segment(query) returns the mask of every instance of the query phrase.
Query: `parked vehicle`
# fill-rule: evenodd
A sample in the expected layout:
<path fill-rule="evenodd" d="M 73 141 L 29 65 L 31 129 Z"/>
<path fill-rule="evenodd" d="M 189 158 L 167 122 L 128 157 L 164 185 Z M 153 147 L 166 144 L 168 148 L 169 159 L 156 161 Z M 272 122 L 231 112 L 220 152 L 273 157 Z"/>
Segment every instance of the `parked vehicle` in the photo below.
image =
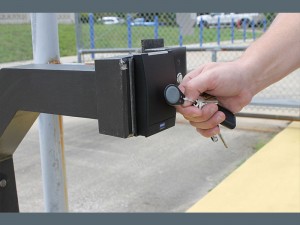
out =
<path fill-rule="evenodd" d="M 252 21 L 254 21 L 254 25 L 257 26 L 263 23 L 263 21 L 265 18 L 263 14 L 257 13 L 209 13 L 211 14 L 206 14 L 198 16 L 197 19 L 197 23 L 198 27 L 200 24 L 201 18 L 202 20 L 203 26 L 208 28 L 211 27 L 216 26 L 218 25 L 218 21 L 220 18 L 220 25 L 223 26 L 230 26 L 232 23 L 232 19 L 234 24 L 234 25 L 238 25 L 242 23 L 246 23 L 247 27 L 251 25 Z"/>
<path fill-rule="evenodd" d="M 153 21 L 146 21 L 145 18 L 137 18 L 132 21 L 134 22 L 131 22 L 131 26 L 154 26 L 155 24 L 155 22 Z"/>
<path fill-rule="evenodd" d="M 106 25 L 121 24 L 125 22 L 125 20 L 121 18 L 117 17 L 103 17 L 97 21 L 99 22 Z"/>

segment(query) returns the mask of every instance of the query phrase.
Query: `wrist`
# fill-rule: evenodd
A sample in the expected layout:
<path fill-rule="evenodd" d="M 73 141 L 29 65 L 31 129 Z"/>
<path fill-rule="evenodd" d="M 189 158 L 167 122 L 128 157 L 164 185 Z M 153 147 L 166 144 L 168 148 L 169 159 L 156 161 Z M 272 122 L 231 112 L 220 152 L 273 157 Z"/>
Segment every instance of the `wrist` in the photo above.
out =
<path fill-rule="evenodd" d="M 260 87 L 260 83 L 259 79 L 257 79 L 262 70 L 259 70 L 259 64 L 257 63 L 252 62 L 251 60 L 246 57 L 242 57 L 235 61 L 236 62 L 238 66 L 237 67 L 241 76 L 242 87 L 249 97 L 250 96 L 251 98 L 255 95 L 260 91 L 261 91 L 262 87 Z"/>

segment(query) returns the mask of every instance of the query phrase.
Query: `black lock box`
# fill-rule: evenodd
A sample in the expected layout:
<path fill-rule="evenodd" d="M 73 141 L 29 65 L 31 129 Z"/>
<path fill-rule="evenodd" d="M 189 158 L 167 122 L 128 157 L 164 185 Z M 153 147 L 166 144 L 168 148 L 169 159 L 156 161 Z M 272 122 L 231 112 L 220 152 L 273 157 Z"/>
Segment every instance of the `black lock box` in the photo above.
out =
<path fill-rule="evenodd" d="M 167 85 L 176 83 L 177 73 L 186 74 L 186 54 L 185 48 L 175 48 L 173 49 L 164 49 L 157 51 L 150 51 L 133 55 L 102 59 L 95 61 L 96 77 L 97 105 L 99 128 L 100 133 L 126 138 L 126 137 L 142 135 L 147 137 L 154 134 L 171 127 L 175 125 L 176 112 L 175 108 L 166 104 L 164 97 L 164 89 Z"/>

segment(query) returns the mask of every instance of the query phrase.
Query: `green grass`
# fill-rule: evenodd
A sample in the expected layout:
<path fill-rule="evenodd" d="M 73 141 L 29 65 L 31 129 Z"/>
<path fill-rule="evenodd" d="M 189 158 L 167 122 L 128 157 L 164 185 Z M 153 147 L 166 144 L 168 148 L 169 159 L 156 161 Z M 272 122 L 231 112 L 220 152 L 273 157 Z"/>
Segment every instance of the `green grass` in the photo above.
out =
<path fill-rule="evenodd" d="M 127 40 L 128 36 L 127 31 L 127 25 L 104 25 L 98 24 L 94 26 L 95 40 L 95 48 L 126 48 L 128 45 Z M 159 38 L 164 38 L 166 46 L 177 45 L 179 44 L 179 31 L 178 27 L 162 26 L 158 29 Z M 148 38 L 154 38 L 154 27 L 144 27 L 140 26 L 138 27 L 132 27 L 132 47 L 140 47 L 140 40 Z M 203 31 L 203 43 L 210 42 L 217 42 L 217 32 L 216 28 L 212 28 L 208 29 L 205 28 Z M 192 35 L 187 35 L 183 37 L 183 41 L 184 45 L 191 44 L 195 44 L 199 43 L 199 28 L 197 27 Z M 221 41 L 231 40 L 231 28 L 221 28 Z M 86 37 L 85 42 L 83 46 L 85 48 L 89 48 L 89 26 L 86 24 L 82 26 L 83 36 Z M 235 39 L 243 39 L 243 31 L 235 29 Z M 247 39 L 252 39 L 252 33 L 249 29 L 246 34 L 247 34 Z M 255 37 L 259 37 L 262 31 L 258 31 Z"/>
<path fill-rule="evenodd" d="M 262 138 L 258 139 L 256 143 L 253 147 L 254 152 L 257 152 L 258 151 L 263 147 L 276 135 L 275 133 L 271 133 L 269 137 L 265 138 Z"/>
<path fill-rule="evenodd" d="M 30 24 L 0 24 L 0 63 L 15 61 L 28 60 L 32 59 L 32 49 L 31 26 Z M 127 39 L 127 25 L 111 25 L 95 24 L 94 31 L 95 29 L 95 48 L 125 48 L 128 46 Z M 76 45 L 75 26 L 73 25 L 59 24 L 60 56 L 65 56 L 76 55 Z M 159 37 L 165 39 L 165 46 L 178 45 L 179 41 L 179 34 L 178 27 L 161 26 L 159 29 Z M 132 47 L 140 47 L 140 43 L 141 39 L 154 38 L 154 27 L 132 27 Z M 204 29 L 203 38 L 204 36 L 204 42 L 216 42 L 217 38 L 217 33 L 215 28 L 211 28 L 209 29 Z M 199 28 L 197 27 L 192 35 L 182 37 L 184 45 L 199 43 Z M 83 44 L 83 48 L 90 48 L 89 39 L 89 28 L 88 24 L 83 24 L 82 26 Z M 230 40 L 230 28 L 222 28 L 221 33 L 221 40 Z M 235 30 L 235 39 L 242 39 L 242 31 Z M 252 38 L 251 32 L 247 32 L 247 38 Z"/>
<path fill-rule="evenodd" d="M 32 48 L 32 44 L 31 25 L 29 24 L 0 24 L 0 63 L 16 61 L 29 60 L 33 58 Z M 68 25 L 62 24 L 64 25 L 59 25 L 60 55 L 63 56 L 76 55 L 75 29 L 74 25 Z"/>

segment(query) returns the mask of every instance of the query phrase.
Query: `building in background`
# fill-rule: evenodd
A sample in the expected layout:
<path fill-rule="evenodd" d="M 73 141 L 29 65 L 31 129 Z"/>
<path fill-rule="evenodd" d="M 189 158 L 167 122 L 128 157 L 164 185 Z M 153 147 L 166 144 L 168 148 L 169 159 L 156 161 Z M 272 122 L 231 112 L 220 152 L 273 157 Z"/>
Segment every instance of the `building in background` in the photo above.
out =
<path fill-rule="evenodd" d="M 0 13 L 0 24 L 19 24 L 30 23 L 30 13 Z M 75 18 L 74 13 L 57 13 L 58 23 L 70 24 L 75 22 Z"/>

